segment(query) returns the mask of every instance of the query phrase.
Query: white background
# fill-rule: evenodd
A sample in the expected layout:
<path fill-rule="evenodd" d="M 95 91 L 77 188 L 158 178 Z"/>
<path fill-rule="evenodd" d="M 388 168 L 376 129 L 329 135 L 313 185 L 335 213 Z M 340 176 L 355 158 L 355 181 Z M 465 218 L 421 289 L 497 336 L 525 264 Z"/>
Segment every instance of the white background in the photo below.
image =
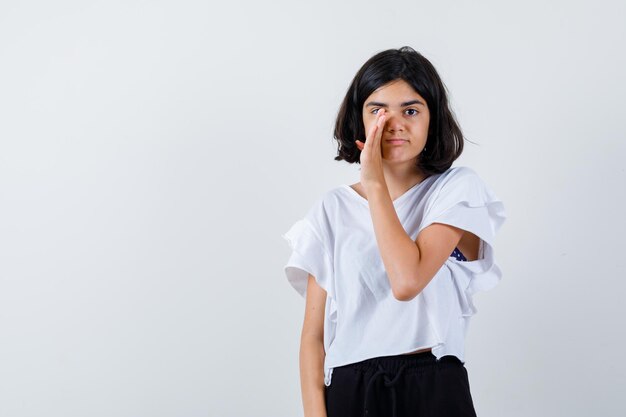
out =
<path fill-rule="evenodd" d="M 508 219 L 497 237 L 496 256 L 504 275 L 499 287 L 476 298 L 477 309 L 467 340 L 466 363 L 478 416 L 624 416 L 625 360 L 624 190 L 625 7 L 620 1 L 295 2 L 109 1 L 5 1 L 0 4 L 0 417 L 143 416 L 279 417 L 302 415 L 297 354 L 305 301 L 289 286 L 282 270 L 290 251 L 281 236 L 328 188 L 359 181 L 358 166 L 334 161 L 333 124 L 341 99 L 358 69 L 373 53 L 409 44 L 432 61 L 450 92 L 452 106 L 469 141 L 456 165 L 471 166 L 505 203 Z"/>

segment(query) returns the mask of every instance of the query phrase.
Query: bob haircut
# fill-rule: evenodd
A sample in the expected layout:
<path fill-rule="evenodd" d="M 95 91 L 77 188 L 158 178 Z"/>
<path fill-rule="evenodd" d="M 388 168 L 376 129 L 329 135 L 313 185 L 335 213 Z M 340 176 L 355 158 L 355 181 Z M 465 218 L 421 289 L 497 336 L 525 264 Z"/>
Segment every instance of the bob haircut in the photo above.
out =
<path fill-rule="evenodd" d="M 334 139 L 338 141 L 338 154 L 334 159 L 338 161 L 344 160 L 350 163 L 360 163 L 360 151 L 354 141 L 358 139 L 364 142 L 366 134 L 362 114 L 365 101 L 374 91 L 390 82 L 401 79 L 408 83 L 417 93 L 425 99 L 430 115 L 427 141 L 424 149 L 417 159 L 417 166 L 423 174 L 430 175 L 445 172 L 461 154 L 463 150 L 463 134 L 449 106 L 446 88 L 432 64 L 423 56 L 410 47 L 406 46 L 401 48 L 385 50 L 371 57 L 358 71 L 351 84 L 341 105 L 335 124 Z"/>

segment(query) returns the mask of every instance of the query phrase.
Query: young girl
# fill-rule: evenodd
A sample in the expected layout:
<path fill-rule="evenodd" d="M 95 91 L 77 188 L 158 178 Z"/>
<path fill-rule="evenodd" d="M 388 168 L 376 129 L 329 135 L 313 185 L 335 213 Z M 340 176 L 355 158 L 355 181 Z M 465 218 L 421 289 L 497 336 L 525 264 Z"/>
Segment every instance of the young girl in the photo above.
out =
<path fill-rule="evenodd" d="M 450 167 L 463 151 L 463 135 L 450 109 L 444 85 L 431 62 L 408 46 L 377 53 L 358 71 L 345 96 L 336 121 L 335 137 L 338 142 L 338 160 L 361 164 L 359 184 L 341 185 L 325 193 L 306 214 L 283 235 L 293 252 L 284 270 L 289 282 L 306 300 L 300 352 L 301 389 L 305 417 L 410 416 L 475 416 L 464 356 L 464 341 L 471 316 L 477 312 L 471 299 L 474 293 L 492 288 L 502 277 L 494 258 L 494 236 L 505 220 L 504 204 L 470 167 Z"/>

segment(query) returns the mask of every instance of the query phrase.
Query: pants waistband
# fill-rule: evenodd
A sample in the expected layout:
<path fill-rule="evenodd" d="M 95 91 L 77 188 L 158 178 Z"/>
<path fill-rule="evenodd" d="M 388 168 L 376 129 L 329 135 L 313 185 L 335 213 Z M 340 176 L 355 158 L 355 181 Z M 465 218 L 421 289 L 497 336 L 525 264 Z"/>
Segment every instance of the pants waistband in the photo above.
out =
<path fill-rule="evenodd" d="M 353 369 L 365 372 L 372 371 L 373 374 L 367 383 L 364 395 L 364 409 L 366 417 L 371 417 L 369 405 L 372 401 L 376 401 L 375 392 L 371 390 L 377 382 L 390 391 L 391 399 L 391 414 L 387 413 L 385 415 L 397 416 L 396 411 L 397 399 L 396 386 L 401 379 L 403 374 L 422 371 L 436 367 L 458 366 L 463 364 L 457 357 L 450 355 L 444 356 L 439 359 L 430 351 L 417 353 L 378 357 L 347 365 L 341 368 Z M 374 397 L 371 401 L 370 396 Z"/>
<path fill-rule="evenodd" d="M 452 365 L 456 366 L 464 364 L 456 356 L 448 355 L 444 356 L 438 360 L 434 354 L 430 351 L 411 354 L 402 354 L 398 355 L 377 357 L 354 363 L 338 367 L 335 369 L 355 369 L 365 371 L 376 371 L 380 369 L 379 365 L 390 372 L 396 372 L 401 368 L 408 369 L 424 369 L 435 366 L 439 367 Z"/>

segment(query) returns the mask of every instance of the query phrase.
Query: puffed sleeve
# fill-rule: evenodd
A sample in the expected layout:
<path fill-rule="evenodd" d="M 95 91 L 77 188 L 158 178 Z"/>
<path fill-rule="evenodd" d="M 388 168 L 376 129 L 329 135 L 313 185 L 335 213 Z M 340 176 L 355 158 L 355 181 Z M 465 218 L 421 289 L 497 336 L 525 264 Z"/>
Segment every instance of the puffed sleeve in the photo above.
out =
<path fill-rule="evenodd" d="M 328 296 L 334 297 L 333 284 L 333 262 L 328 241 L 328 232 L 324 226 L 325 219 L 322 202 L 318 201 L 309 211 L 305 217 L 295 222 L 287 232 L 281 236 L 289 243 L 292 252 L 284 269 L 288 281 L 298 293 L 305 297 L 309 273 L 315 277 L 317 283 L 326 291 Z"/>
<path fill-rule="evenodd" d="M 479 254 L 478 259 L 473 261 L 458 261 L 452 257 L 447 260 L 445 266 L 449 267 L 461 294 L 461 305 L 464 315 L 471 315 L 476 312 L 471 296 L 478 291 L 485 291 L 494 287 L 500 280 L 502 275 L 494 257 L 494 245 L 495 235 L 505 221 L 506 217 L 503 203 L 472 169 L 465 167 L 454 167 L 438 186 L 433 199 L 428 202 L 420 230 L 433 223 L 442 223 L 451 225 L 473 233 L 480 238 Z"/>

